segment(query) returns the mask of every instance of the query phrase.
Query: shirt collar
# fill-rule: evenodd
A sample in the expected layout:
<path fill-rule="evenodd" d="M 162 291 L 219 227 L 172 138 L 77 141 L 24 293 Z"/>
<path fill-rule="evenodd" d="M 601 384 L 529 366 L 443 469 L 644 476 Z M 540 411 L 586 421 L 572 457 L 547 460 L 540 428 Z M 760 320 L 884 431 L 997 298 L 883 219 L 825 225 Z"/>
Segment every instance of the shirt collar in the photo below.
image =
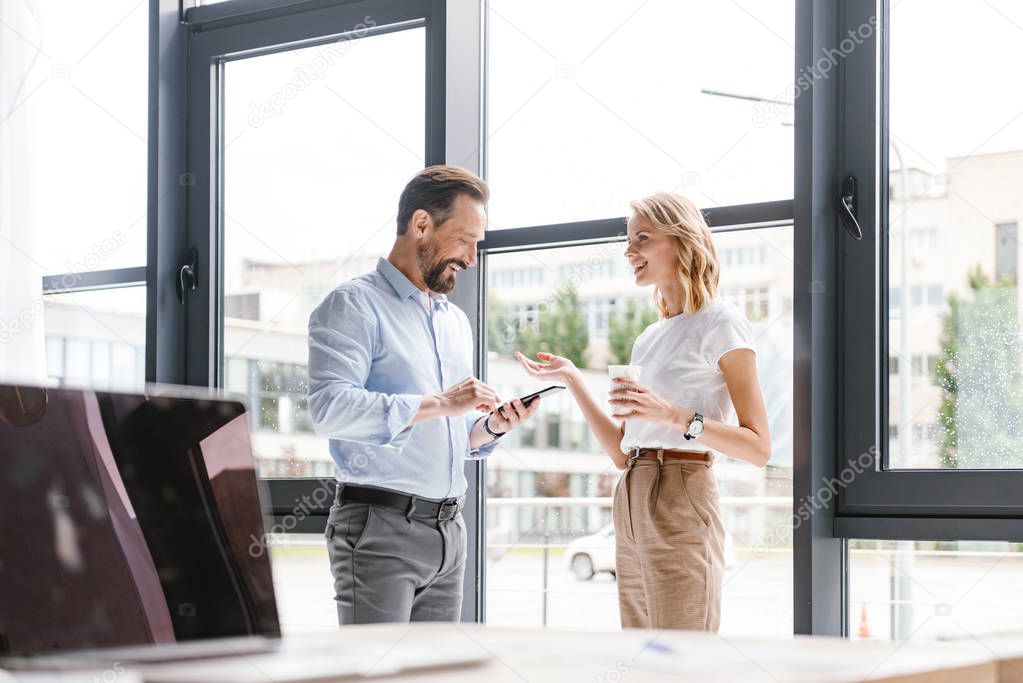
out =
<path fill-rule="evenodd" d="M 421 302 L 425 302 L 427 294 L 414 285 L 403 273 L 386 259 L 382 257 L 378 259 L 377 269 L 394 290 L 399 299 L 403 301 L 415 297 Z M 444 294 L 433 293 L 429 296 L 437 306 L 446 309 L 449 300 Z"/>

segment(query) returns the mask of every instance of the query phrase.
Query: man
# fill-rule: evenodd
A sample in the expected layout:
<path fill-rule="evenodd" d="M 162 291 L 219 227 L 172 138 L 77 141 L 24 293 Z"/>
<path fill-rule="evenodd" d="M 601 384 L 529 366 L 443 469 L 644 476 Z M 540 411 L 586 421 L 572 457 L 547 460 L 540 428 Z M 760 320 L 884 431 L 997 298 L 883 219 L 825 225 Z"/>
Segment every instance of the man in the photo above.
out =
<path fill-rule="evenodd" d="M 316 432 L 330 438 L 330 452 L 339 469 L 338 493 L 325 530 L 341 624 L 383 622 L 458 621 L 461 609 L 466 551 L 466 529 L 460 513 L 467 485 L 463 472 L 464 460 L 489 456 L 498 437 L 534 414 L 540 401 L 534 399 L 527 408 L 517 399 L 501 405 L 495 390 L 472 376 L 473 336 L 465 313 L 444 297 L 453 289 L 457 273 L 476 264 L 477 242 L 484 236 L 487 183 L 467 171 L 451 166 L 432 166 L 416 174 L 401 193 L 397 218 L 397 237 L 387 259 L 380 259 L 375 271 L 346 282 L 332 291 L 311 315 L 309 325 L 309 409 Z"/>

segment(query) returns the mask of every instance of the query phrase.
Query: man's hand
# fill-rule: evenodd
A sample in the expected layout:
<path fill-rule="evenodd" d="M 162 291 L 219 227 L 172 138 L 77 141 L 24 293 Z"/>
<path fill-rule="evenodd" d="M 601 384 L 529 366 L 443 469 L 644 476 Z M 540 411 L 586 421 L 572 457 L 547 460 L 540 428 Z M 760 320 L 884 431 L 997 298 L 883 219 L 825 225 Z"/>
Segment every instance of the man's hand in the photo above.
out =
<path fill-rule="evenodd" d="M 451 387 L 442 393 L 423 396 L 418 411 L 411 421 L 413 425 L 430 419 L 463 415 L 474 410 L 493 411 L 500 403 L 500 399 L 494 389 L 474 377 L 470 376 Z"/>
<path fill-rule="evenodd" d="M 487 417 L 489 427 L 492 431 L 500 433 L 509 431 L 531 417 L 538 409 L 541 399 L 537 398 L 533 399 L 527 407 L 520 399 L 516 398 L 502 405 Z"/>
<path fill-rule="evenodd" d="M 441 403 L 442 415 L 449 416 L 463 415 L 473 410 L 483 410 L 490 411 L 495 410 L 501 401 L 495 390 L 476 378 L 471 376 L 458 383 L 439 395 Z"/>

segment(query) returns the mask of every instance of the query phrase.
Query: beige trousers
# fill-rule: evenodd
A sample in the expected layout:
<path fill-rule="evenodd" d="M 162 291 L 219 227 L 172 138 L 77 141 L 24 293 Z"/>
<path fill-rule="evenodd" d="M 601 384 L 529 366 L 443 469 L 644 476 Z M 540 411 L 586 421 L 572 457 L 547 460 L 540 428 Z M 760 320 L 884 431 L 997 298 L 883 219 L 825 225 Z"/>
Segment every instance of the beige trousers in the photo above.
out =
<path fill-rule="evenodd" d="M 630 457 L 628 468 L 619 481 L 614 494 L 612 513 L 616 535 L 616 568 L 621 624 L 624 628 L 691 629 L 717 632 L 719 627 L 722 578 L 724 573 L 724 530 L 720 515 L 717 484 L 710 462 Z"/>

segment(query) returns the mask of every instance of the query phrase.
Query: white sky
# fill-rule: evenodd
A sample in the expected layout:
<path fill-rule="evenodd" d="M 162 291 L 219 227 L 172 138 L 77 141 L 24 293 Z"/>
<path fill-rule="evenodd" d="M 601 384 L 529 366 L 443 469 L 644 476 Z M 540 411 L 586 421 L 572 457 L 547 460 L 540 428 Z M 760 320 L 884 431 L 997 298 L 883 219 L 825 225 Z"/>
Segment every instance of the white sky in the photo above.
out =
<path fill-rule="evenodd" d="M 699 94 L 703 88 L 776 98 L 792 80 L 793 1 L 741 2 L 494 0 L 491 21 L 490 179 L 495 191 L 490 215 L 494 228 L 625 214 L 627 199 L 660 189 L 681 189 L 704 206 L 791 197 L 792 131 L 784 114 L 762 127 L 752 126 L 753 104 Z M 259 128 L 247 124 L 248 106 L 278 93 L 306 56 L 297 54 L 228 67 L 228 159 L 229 255 L 294 260 L 350 253 L 386 225 L 364 249 L 383 251 L 390 242 L 390 220 L 404 179 L 422 164 L 422 108 L 421 37 L 414 33 L 365 38 Z M 103 268 L 141 265 L 145 259 L 146 3 L 130 0 L 83 3 L 73 0 L 40 0 L 35 21 L 11 3 L 0 3 L 0 40 L 42 48 L 13 112 L 3 124 L 28 136 L 31 158 L 22 166 L 32 177 L 32 196 L 2 199 L 29 202 L 37 241 L 25 250 L 48 272 L 62 272 L 94 254 Z M 1023 88 L 1019 88 L 1023 5 L 1006 0 L 895 0 L 893 11 L 892 129 L 910 164 L 941 171 L 946 156 L 1023 147 Z M 109 253 L 91 246 L 116 232 L 125 235 L 126 243 Z"/>

